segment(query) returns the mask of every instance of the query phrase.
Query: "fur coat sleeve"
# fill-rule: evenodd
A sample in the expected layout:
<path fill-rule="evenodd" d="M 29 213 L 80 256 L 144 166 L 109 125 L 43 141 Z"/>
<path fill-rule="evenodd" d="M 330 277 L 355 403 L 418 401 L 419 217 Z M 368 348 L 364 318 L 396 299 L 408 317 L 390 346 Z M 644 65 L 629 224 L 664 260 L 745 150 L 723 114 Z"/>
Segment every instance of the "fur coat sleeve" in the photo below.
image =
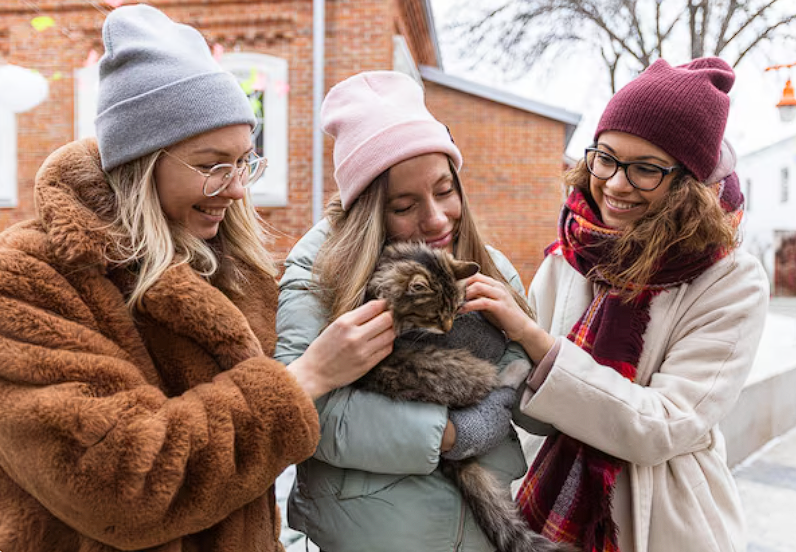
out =
<path fill-rule="evenodd" d="M 146 294 L 140 320 L 129 316 L 122 294 L 96 256 L 84 223 L 86 205 L 73 197 L 84 178 L 68 183 L 69 174 L 51 167 L 36 182 L 41 220 L 16 226 L 0 235 L 0 528 L 0 550 L 62 550 L 45 542 L 73 543 L 63 550 L 107 550 L 83 541 L 98 541 L 114 548 L 132 550 L 171 544 L 162 550 L 277 550 L 279 522 L 271 488 L 280 471 L 312 454 L 320 434 L 314 404 L 283 365 L 270 358 L 275 340 L 276 285 L 270 278 L 251 279 L 245 297 L 235 302 L 184 265 L 169 270 Z M 191 545 L 178 543 L 183 537 L 215 531 Z M 74 174 L 76 162 L 67 165 Z"/>

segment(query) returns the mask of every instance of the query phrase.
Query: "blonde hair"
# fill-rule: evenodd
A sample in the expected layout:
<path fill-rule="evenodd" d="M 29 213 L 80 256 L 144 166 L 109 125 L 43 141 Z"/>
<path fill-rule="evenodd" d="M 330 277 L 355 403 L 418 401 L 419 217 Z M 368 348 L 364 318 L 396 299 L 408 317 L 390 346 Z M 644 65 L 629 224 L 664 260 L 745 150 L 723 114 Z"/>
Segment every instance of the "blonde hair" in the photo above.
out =
<path fill-rule="evenodd" d="M 714 190 L 698 181 L 689 172 L 681 172 L 674 177 L 669 191 L 661 200 L 651 204 L 647 212 L 625 229 L 612 248 L 609 256 L 595 268 L 606 281 L 623 292 L 628 299 L 635 298 L 652 279 L 661 261 L 667 254 L 694 255 L 720 248 L 732 249 L 738 246 L 737 229 L 734 216 L 724 211 Z M 591 176 L 585 165 L 586 161 L 582 160 L 565 175 L 565 184 L 581 190 L 594 207 L 589 185 Z"/>
<path fill-rule="evenodd" d="M 243 200 L 233 202 L 219 228 L 219 232 L 212 243 L 193 236 L 179 224 L 169 221 L 162 209 L 157 193 L 154 170 L 160 155 L 159 151 L 115 168 L 106 175 L 116 198 L 116 215 L 110 226 L 113 244 L 106 252 L 107 261 L 117 265 L 134 267 L 137 274 L 135 285 L 127 300 L 127 306 L 133 312 L 141 308 L 144 294 L 170 267 L 186 263 L 203 276 L 225 291 L 239 293 L 242 276 L 238 263 L 244 263 L 273 277 L 277 274 L 276 265 L 264 245 L 268 236 L 247 194 Z"/>
<path fill-rule="evenodd" d="M 339 194 L 335 194 L 328 203 L 325 214 L 330 224 L 329 235 L 319 251 L 313 270 L 321 295 L 321 299 L 329 314 L 330 321 L 363 304 L 366 285 L 375 268 L 387 239 L 384 214 L 387 202 L 388 169 L 377 177 L 354 202 L 347 211 L 343 210 Z M 455 167 L 449 159 L 449 166 L 453 176 L 454 186 L 460 197 L 462 205 L 461 216 L 457 226 L 454 256 L 458 259 L 477 262 L 481 268 L 480 272 L 506 284 L 519 306 L 530 315 L 530 310 L 523 296 L 510 286 L 493 261 L 480 235 Z"/>

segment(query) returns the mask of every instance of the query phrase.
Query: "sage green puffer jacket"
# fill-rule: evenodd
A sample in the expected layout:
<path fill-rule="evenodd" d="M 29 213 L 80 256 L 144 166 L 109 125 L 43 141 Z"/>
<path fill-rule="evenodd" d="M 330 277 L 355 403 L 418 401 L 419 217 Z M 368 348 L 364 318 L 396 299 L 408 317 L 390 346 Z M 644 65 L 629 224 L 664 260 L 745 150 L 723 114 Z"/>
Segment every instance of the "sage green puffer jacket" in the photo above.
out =
<path fill-rule="evenodd" d="M 446 408 L 438 405 L 412 402 L 394 402 L 382 396 L 347 387 L 328 394 L 316 402 L 321 424 L 321 441 L 313 457 L 297 466 L 297 479 L 288 501 L 288 522 L 291 527 L 304 533 L 325 552 L 395 552 L 491 551 L 492 547 L 475 523 L 457 490 L 437 469 L 442 434 L 448 418 Z M 287 364 L 299 357 L 326 324 L 326 318 L 317 297 L 308 287 L 315 257 L 328 232 L 328 223 L 322 220 L 297 243 L 286 260 L 286 271 L 281 281 L 277 319 L 278 341 L 274 358 Z M 511 481 L 524 475 L 527 468 L 517 436 L 513 432 L 503 443 L 479 459 L 508 489 Z M 519 293 L 525 293 L 518 272 L 500 252 L 490 248 L 490 253 L 504 276 Z M 499 364 L 499 368 L 526 354 L 517 344 L 511 343 Z"/>

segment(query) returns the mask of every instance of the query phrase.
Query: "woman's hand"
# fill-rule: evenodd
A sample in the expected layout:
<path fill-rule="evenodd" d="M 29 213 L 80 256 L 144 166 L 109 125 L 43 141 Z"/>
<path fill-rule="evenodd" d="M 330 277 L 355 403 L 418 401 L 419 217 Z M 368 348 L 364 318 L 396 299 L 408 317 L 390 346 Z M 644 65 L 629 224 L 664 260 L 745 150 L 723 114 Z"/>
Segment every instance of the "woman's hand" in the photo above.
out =
<path fill-rule="evenodd" d="M 538 364 L 552 346 L 555 339 L 540 328 L 535 322 L 517 303 L 506 285 L 490 277 L 478 273 L 466 280 L 466 301 L 459 311 L 463 313 L 481 310 L 488 320 L 505 332 L 508 338 L 521 344 L 533 362 Z"/>
<path fill-rule="evenodd" d="M 392 314 L 383 300 L 376 300 L 367 303 L 339 317 L 331 324 L 312 342 L 303 355 L 290 364 L 288 369 L 294 374 L 307 392 L 315 399 L 333 390 L 351 383 L 359 378 L 391 353 L 395 337 Z"/>

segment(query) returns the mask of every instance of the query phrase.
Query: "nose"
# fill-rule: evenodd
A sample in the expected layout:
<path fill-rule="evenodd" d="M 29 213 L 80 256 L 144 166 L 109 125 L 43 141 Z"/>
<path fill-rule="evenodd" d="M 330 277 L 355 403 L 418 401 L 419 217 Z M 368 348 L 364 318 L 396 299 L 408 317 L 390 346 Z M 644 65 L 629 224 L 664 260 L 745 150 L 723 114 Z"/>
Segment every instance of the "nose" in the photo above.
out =
<path fill-rule="evenodd" d="M 633 187 L 629 182 L 626 171 L 627 167 L 620 167 L 613 176 L 606 181 L 606 186 L 613 190 L 622 191 L 632 191 Z"/>
<path fill-rule="evenodd" d="M 243 185 L 244 183 L 243 176 L 238 171 L 234 171 L 232 180 L 228 185 L 218 196 L 228 198 L 234 200 L 239 200 L 245 197 L 246 190 Z"/>
<path fill-rule="evenodd" d="M 439 230 L 444 229 L 447 222 L 447 216 L 442 206 L 434 202 L 430 202 L 428 206 L 422 223 L 422 227 L 426 232 L 430 232 L 432 233 Z"/>

